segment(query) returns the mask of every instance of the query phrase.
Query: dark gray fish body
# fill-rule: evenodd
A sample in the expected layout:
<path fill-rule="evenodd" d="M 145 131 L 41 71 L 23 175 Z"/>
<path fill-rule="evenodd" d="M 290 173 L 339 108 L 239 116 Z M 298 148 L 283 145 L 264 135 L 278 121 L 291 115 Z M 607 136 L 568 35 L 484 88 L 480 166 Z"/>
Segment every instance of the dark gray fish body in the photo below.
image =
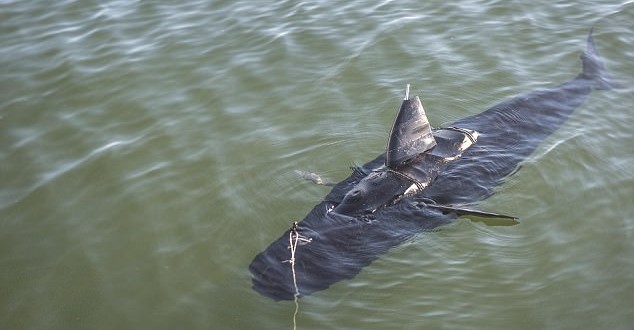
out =
<path fill-rule="evenodd" d="M 593 89 L 606 89 L 610 87 L 590 33 L 586 52 L 581 57 L 584 71 L 573 79 L 556 87 L 537 91 L 505 101 L 479 114 L 459 120 L 448 127 L 432 130 L 417 97 L 405 98 L 393 127 L 386 153 L 356 169 L 349 177 L 335 185 L 327 196 L 298 224 L 284 233 L 265 250 L 256 256 L 249 268 L 253 276 L 253 288 L 258 292 L 275 300 L 288 300 L 322 290 L 339 281 L 352 278 L 364 267 L 392 248 L 420 233 L 448 223 L 463 214 L 506 217 L 501 215 L 468 209 L 464 207 L 490 196 L 494 187 L 515 170 L 520 162 L 528 157 L 544 139 L 558 129 Z M 290 250 L 294 238 L 299 238 L 297 246 Z"/>

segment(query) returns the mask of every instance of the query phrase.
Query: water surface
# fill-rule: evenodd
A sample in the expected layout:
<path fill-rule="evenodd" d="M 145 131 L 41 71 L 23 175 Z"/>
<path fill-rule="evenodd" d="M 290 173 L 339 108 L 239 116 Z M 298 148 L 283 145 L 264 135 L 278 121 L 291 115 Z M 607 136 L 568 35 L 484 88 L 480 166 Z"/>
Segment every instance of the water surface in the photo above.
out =
<path fill-rule="evenodd" d="M 189 1 L 179 5 L 163 1 L 40 2 L 0 0 L 0 329 L 290 329 L 294 304 L 276 303 L 253 292 L 247 267 L 253 257 L 323 198 L 329 189 L 304 182 L 295 175 L 295 169 L 317 172 L 336 180 L 347 176 L 350 165 L 366 162 L 382 152 L 406 82 L 421 97 L 432 123 L 437 126 L 484 110 L 507 97 L 567 81 L 580 71 L 579 56 L 589 29 L 594 26 L 596 45 L 622 89 L 594 92 L 562 128 L 547 140 L 493 196 L 479 205 L 483 209 L 521 216 L 520 226 L 492 227 L 463 218 L 437 232 L 427 233 L 391 251 L 350 280 L 301 300 L 297 328 L 403 329 L 582 328 L 628 329 L 634 322 L 630 306 L 634 298 L 634 150 L 632 144 L 634 77 L 634 3 L 630 1 L 577 2 L 557 1 L 322 1 Z"/>

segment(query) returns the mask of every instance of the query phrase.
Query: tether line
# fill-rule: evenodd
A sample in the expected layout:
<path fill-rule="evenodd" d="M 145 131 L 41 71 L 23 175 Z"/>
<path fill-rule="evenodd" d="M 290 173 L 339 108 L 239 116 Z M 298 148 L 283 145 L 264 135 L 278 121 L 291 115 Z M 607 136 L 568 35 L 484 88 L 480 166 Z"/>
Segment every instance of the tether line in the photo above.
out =
<path fill-rule="evenodd" d="M 296 330 L 296 317 L 298 313 L 299 307 L 299 298 L 300 294 L 299 289 L 297 283 L 297 277 L 295 267 L 295 256 L 299 242 L 308 243 L 313 240 L 311 238 L 307 238 L 300 235 L 298 231 L 298 223 L 294 222 L 289 232 L 289 247 L 291 254 L 290 259 L 286 261 L 290 263 L 293 281 L 293 285 L 295 290 L 294 295 L 294 299 L 295 309 L 293 315 L 293 329 Z"/>

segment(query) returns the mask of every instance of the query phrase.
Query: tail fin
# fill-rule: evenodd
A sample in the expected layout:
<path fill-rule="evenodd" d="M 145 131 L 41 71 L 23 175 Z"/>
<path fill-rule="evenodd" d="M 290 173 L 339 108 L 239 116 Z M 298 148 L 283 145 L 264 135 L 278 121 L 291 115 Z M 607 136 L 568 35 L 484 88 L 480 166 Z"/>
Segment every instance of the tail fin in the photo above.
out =
<path fill-rule="evenodd" d="M 609 74 L 608 74 L 596 49 L 593 38 L 593 29 L 591 29 L 587 38 L 587 47 L 585 52 L 580 56 L 582 63 L 583 71 L 581 75 L 594 82 L 593 87 L 596 89 L 601 89 L 608 90 L 619 86 L 613 82 Z"/>

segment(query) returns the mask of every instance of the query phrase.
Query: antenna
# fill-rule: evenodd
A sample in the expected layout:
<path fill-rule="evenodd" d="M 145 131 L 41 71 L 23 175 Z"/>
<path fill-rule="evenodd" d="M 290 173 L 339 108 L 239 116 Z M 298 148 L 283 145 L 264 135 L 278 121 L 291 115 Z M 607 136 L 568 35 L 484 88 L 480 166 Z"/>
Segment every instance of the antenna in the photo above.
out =
<path fill-rule="evenodd" d="M 405 96 L 404 100 L 409 100 L 409 94 L 410 84 L 406 84 Z"/>

